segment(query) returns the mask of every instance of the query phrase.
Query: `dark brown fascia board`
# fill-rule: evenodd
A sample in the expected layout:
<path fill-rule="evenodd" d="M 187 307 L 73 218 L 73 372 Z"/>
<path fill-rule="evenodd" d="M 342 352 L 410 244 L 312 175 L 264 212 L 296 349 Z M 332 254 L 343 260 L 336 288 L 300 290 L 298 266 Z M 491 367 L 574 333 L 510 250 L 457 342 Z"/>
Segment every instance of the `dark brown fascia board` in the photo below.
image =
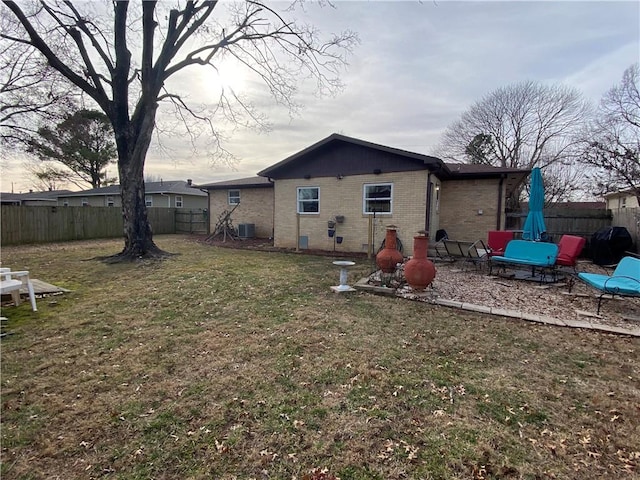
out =
<path fill-rule="evenodd" d="M 258 178 L 252 177 L 250 178 L 233 180 L 210 183 L 211 184 L 193 185 L 193 188 L 196 188 L 204 190 L 221 190 L 247 188 L 273 188 L 273 182 L 272 182 L 265 178 L 260 177 Z"/>
<path fill-rule="evenodd" d="M 436 157 L 407 151 L 370 142 L 335 133 L 310 146 L 257 173 L 259 176 L 268 177 L 274 172 L 308 153 L 329 143 L 336 140 L 354 144 L 369 148 L 372 148 L 394 154 L 423 161 L 426 166 L 431 170 L 435 170 L 444 165 L 443 161 Z"/>

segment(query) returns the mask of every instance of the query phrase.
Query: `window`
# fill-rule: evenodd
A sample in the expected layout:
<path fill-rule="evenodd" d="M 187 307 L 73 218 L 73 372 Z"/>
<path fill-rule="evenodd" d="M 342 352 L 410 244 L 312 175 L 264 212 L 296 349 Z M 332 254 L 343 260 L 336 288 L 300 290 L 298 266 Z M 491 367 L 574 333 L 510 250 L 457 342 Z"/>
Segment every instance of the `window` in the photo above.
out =
<path fill-rule="evenodd" d="M 153 199 L 151 195 L 145 195 L 145 205 L 148 207 L 152 207 L 153 205 Z"/>
<path fill-rule="evenodd" d="M 228 190 L 228 204 L 231 205 L 236 205 L 240 203 L 240 190 Z"/>
<path fill-rule="evenodd" d="M 319 213 L 319 187 L 297 187 L 297 213 L 308 214 Z"/>
<path fill-rule="evenodd" d="M 365 214 L 378 213 L 392 214 L 392 200 L 393 186 L 390 182 L 384 184 L 365 184 L 363 192 L 363 211 Z"/>
<path fill-rule="evenodd" d="M 182 208 L 183 206 L 183 197 L 181 196 L 176 196 L 175 199 L 175 207 L 178 208 Z"/>
<path fill-rule="evenodd" d="M 84 206 L 88 206 L 89 204 L 88 198 L 84 197 L 81 200 L 81 205 Z"/>
<path fill-rule="evenodd" d="M 114 205 L 114 201 L 113 197 L 109 196 L 111 197 L 107 197 L 107 206 L 109 207 L 113 207 Z"/>
<path fill-rule="evenodd" d="M 626 199 L 627 199 L 626 197 L 622 197 L 621 208 L 626 208 Z"/>

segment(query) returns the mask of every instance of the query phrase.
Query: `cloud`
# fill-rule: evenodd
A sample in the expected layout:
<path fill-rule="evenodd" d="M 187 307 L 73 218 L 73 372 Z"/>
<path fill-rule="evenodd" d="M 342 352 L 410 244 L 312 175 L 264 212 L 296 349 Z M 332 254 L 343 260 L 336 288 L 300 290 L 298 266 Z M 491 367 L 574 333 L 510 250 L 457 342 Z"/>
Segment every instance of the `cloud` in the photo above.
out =
<path fill-rule="evenodd" d="M 235 65 L 223 70 L 224 79 L 219 79 L 212 73 L 194 69 L 182 73 L 173 84 L 189 94 L 196 103 L 217 102 L 216 87 L 218 81 L 230 83 L 271 120 L 272 130 L 268 133 L 241 128 L 232 132 L 229 126 L 217 119 L 213 123 L 229 135 L 225 147 L 239 159 L 236 164 L 213 163 L 207 156 L 205 128 L 193 146 L 186 135 L 176 134 L 163 139 L 164 151 L 156 145 L 149 154 L 145 171 L 168 180 L 191 178 L 197 183 L 248 176 L 336 132 L 395 147 L 423 153 L 432 153 L 444 129 L 481 97 L 502 86 L 525 80 L 564 84 L 575 87 L 596 103 L 608 88 L 620 81 L 623 70 L 640 58 L 640 5 L 636 2 L 450 2 L 336 2 L 336 8 L 320 8 L 314 4 L 305 4 L 305 11 L 296 13 L 301 21 L 314 24 L 323 34 L 348 29 L 358 32 L 361 40 L 341 78 L 347 87 L 337 97 L 317 97 L 311 84 L 301 82 L 298 99 L 305 107 L 292 118 L 286 109 L 276 106 L 260 82 L 242 75 Z M 2 177 L 2 190 L 17 180 L 13 165 Z"/>

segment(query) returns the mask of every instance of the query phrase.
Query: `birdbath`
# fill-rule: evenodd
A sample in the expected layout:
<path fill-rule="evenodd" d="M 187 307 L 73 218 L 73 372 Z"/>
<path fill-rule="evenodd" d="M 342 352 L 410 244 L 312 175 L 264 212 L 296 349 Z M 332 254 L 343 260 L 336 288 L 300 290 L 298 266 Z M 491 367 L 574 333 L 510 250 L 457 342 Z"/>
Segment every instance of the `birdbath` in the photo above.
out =
<path fill-rule="evenodd" d="M 355 291 L 355 289 L 347 285 L 347 271 L 348 267 L 354 266 L 356 262 L 348 261 L 333 261 L 332 263 L 340 268 L 340 285 L 330 287 L 333 291 L 338 293 Z"/>

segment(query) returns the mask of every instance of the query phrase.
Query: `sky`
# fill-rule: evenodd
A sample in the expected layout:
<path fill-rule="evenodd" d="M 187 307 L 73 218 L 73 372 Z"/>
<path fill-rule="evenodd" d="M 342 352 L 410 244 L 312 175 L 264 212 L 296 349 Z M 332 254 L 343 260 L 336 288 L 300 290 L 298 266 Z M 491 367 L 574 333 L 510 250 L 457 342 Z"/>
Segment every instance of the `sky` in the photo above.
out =
<path fill-rule="evenodd" d="M 297 100 L 305 106 L 293 117 L 270 99 L 266 89 L 239 71 L 229 73 L 227 81 L 260 108 L 272 124 L 269 133 L 241 128 L 229 133 L 223 146 L 237 158 L 232 165 L 209 157 L 202 146 L 192 144 L 186 136 L 161 137 L 162 149 L 156 141 L 148 154 L 145 170 L 147 176 L 169 180 L 191 179 L 197 184 L 251 176 L 333 133 L 339 133 L 380 144 L 420 153 L 433 154 L 445 129 L 485 95 L 503 86 L 528 80 L 574 87 L 595 104 L 612 86 L 619 83 L 626 68 L 640 60 L 640 2 L 578 1 L 495 2 L 491 1 L 333 1 L 334 8 L 309 5 L 295 15 L 327 34 L 348 29 L 357 32 L 360 41 L 349 58 L 349 64 L 340 77 L 346 88 L 335 97 L 319 97 L 303 83 Z M 24 172 L 23 159 L 5 157 L 2 161 L 1 191 L 27 192 L 31 183 Z M 192 98 L 207 98 L 209 79 L 203 72 L 193 70 L 179 80 L 192 94 Z M 116 174 L 115 165 L 109 173 Z"/>

